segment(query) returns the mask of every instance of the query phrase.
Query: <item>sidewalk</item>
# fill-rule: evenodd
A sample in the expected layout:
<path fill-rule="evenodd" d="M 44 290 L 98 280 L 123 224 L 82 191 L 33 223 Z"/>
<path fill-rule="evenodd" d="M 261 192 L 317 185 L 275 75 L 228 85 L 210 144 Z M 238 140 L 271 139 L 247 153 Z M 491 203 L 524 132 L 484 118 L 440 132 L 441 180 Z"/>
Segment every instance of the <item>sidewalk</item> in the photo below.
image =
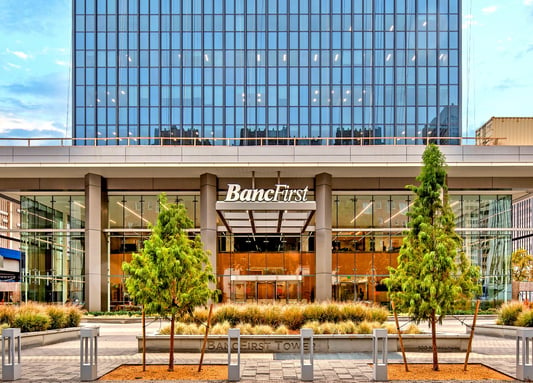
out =
<path fill-rule="evenodd" d="M 17 382 L 78 382 L 80 378 L 80 340 L 22 350 L 21 358 L 22 370 L 21 379 Z M 100 326 L 100 336 L 98 340 L 98 376 L 101 376 L 122 364 L 141 364 L 143 355 L 137 352 L 137 335 L 141 333 L 140 323 L 129 324 L 91 323 L 90 326 Z M 273 382 L 299 382 L 301 375 L 299 354 L 241 354 L 241 382 L 254 382 L 258 381 Z M 372 355 L 367 353 L 351 353 L 349 354 L 315 354 L 314 382 L 372 382 Z M 475 336 L 472 351 L 469 358 L 469 363 L 481 363 L 515 378 L 516 340 L 483 336 Z M 439 363 L 464 363 L 465 353 L 439 353 Z M 200 354 L 175 354 L 175 364 L 199 364 Z M 431 362 L 432 356 L 430 352 L 424 353 L 409 352 L 407 355 L 408 363 Z M 205 354 L 204 364 L 227 364 L 227 353 Z M 440 331 L 464 333 L 465 329 L 457 320 L 451 319 L 445 322 Z M 148 353 L 147 364 L 168 364 L 168 353 Z M 401 352 L 389 353 L 389 363 L 402 363 Z M 149 325 L 148 332 L 153 332 L 161 325 L 158 321 Z"/>

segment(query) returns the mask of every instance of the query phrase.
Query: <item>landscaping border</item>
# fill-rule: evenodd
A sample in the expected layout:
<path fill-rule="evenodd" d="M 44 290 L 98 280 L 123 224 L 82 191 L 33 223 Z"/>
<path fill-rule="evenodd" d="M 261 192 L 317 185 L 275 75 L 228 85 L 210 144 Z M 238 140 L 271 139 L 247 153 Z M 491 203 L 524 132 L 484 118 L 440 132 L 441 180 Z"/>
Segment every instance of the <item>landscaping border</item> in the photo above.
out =
<path fill-rule="evenodd" d="M 71 340 L 80 339 L 80 327 L 74 327 L 70 328 L 58 329 L 34 332 L 21 333 L 21 348 L 29 348 L 42 346 L 52 344 L 58 343 Z"/>
<path fill-rule="evenodd" d="M 337 353 L 372 352 L 372 342 L 373 336 L 369 334 L 349 334 L 345 335 L 336 334 L 332 335 L 313 335 L 314 353 Z M 295 353 L 300 352 L 300 335 L 241 335 L 241 353 Z M 469 338 L 469 334 L 439 334 L 437 338 L 438 351 L 443 352 L 455 352 L 466 351 Z M 201 352 L 204 336 L 198 335 L 175 335 L 174 352 L 191 353 Z M 406 351 L 423 352 L 431 351 L 431 334 L 404 334 L 402 338 Z M 146 349 L 147 353 L 169 352 L 169 335 L 148 335 L 146 339 Z M 209 335 L 205 351 L 213 353 L 227 353 L 227 335 Z M 388 337 L 388 351 L 393 352 L 400 351 L 398 335 L 391 333 Z M 143 352 L 143 341 L 142 336 L 137 336 L 138 344 L 138 352 Z"/>

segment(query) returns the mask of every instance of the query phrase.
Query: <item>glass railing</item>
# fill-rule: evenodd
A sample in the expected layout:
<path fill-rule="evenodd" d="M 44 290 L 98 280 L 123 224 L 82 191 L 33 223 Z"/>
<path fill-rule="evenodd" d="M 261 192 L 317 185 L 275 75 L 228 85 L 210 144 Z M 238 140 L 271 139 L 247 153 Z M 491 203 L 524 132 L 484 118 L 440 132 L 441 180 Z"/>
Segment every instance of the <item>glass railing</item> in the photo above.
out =
<path fill-rule="evenodd" d="M 488 146 L 505 144 L 506 137 L 485 137 L 481 138 L 471 137 L 407 137 L 403 136 L 399 137 L 289 137 L 255 137 L 233 138 L 195 137 L 130 137 L 74 138 L 70 137 L 56 138 L 47 137 L 21 138 L 6 138 L 0 137 L 0 147 L 8 147 L 19 146 L 30 147 L 53 146 L 65 147 L 74 146 L 230 146 L 234 147 L 243 146 L 370 146 L 386 145 L 402 146 L 425 145 L 429 143 L 435 143 L 439 145 L 479 145 Z"/>

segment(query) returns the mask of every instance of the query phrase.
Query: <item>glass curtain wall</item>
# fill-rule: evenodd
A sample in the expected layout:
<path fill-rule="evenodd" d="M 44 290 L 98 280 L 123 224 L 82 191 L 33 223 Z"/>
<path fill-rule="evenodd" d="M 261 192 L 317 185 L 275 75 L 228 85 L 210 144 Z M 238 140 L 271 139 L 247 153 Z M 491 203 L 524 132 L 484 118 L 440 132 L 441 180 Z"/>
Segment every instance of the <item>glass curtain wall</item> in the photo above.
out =
<path fill-rule="evenodd" d="M 334 236 L 332 242 L 333 299 L 345 301 L 356 300 L 365 300 L 379 302 L 388 302 L 387 290 L 381 281 L 388 276 L 388 266 L 395 267 L 408 220 L 407 213 L 413 201 L 413 195 L 333 195 L 332 219 Z M 450 204 L 456 216 L 456 229 L 463 239 L 463 249 L 474 264 L 479 265 L 481 269 L 483 290 L 482 299 L 489 300 L 504 300 L 510 297 L 510 277 L 511 233 L 504 229 L 511 227 L 511 195 L 450 195 Z"/>
<path fill-rule="evenodd" d="M 464 240 L 464 249 L 474 264 L 480 265 L 482 278 L 482 300 L 503 301 L 511 299 L 511 267 L 512 241 L 512 232 L 504 229 L 512 227 L 512 200 L 510 195 L 466 195 L 460 196 L 456 195 L 449 198 L 456 217 L 456 225 Z"/>
<path fill-rule="evenodd" d="M 145 240 L 149 238 L 151 232 L 150 225 L 156 224 L 159 211 L 158 195 L 121 195 L 109 195 L 109 223 L 107 231 L 109 240 L 109 270 L 110 306 L 111 310 L 127 310 L 132 308 L 132 303 L 125 289 L 125 275 L 122 269 L 122 263 L 131 261 L 132 254 L 141 251 Z M 200 208 L 199 195 L 167 194 L 168 203 L 182 203 L 186 207 L 189 217 L 192 221 L 194 226 L 192 233 L 199 232 L 199 223 Z"/>
<path fill-rule="evenodd" d="M 21 196 L 21 228 L 26 231 L 21 231 L 21 251 L 25 254 L 22 258 L 22 300 L 55 303 L 71 302 L 75 304 L 84 304 L 84 243 L 85 203 L 83 195 L 37 195 L 37 196 Z"/>
<path fill-rule="evenodd" d="M 74 136 L 76 145 L 95 145 L 94 138 L 99 138 L 98 145 L 174 144 L 179 145 L 280 145 L 297 142 L 306 145 L 324 145 L 328 136 L 335 139 L 328 144 L 344 145 L 361 144 L 424 144 L 422 137 L 460 137 L 460 127 L 460 0 L 435 1 L 395 0 L 338 0 L 237 0 L 233 1 L 201 0 L 144 1 L 75 0 L 73 13 L 74 45 Z M 458 143 L 444 138 L 439 144 Z"/>

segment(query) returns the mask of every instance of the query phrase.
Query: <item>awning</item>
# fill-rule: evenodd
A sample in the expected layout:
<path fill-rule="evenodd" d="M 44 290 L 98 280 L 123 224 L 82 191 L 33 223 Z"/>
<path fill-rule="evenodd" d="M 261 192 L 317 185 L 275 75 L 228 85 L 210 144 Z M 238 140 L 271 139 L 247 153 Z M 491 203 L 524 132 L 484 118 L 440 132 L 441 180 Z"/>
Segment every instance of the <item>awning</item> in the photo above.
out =
<path fill-rule="evenodd" d="M 21 258 L 21 252 L 17 250 L 14 250 L 0 247 L 0 256 L 1 256 L 8 259 L 20 260 Z"/>
<path fill-rule="evenodd" d="M 232 202 L 218 201 L 216 204 L 216 209 L 220 219 L 224 225 L 220 230 L 236 234 L 289 233 L 302 233 L 308 231 L 314 231 L 314 226 L 310 226 L 311 221 L 316 209 L 316 201 L 294 202 Z"/>

